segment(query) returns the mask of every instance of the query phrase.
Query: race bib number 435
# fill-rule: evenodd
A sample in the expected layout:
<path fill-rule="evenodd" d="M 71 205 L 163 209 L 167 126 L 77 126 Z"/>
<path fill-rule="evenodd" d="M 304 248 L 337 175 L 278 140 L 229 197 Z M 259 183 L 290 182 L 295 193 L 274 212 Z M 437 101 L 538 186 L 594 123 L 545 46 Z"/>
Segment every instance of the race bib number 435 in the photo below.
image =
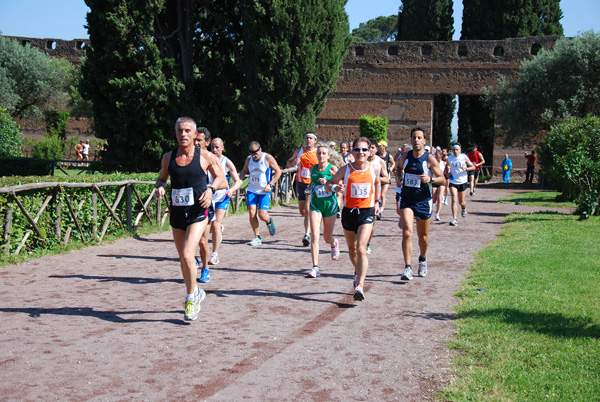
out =
<path fill-rule="evenodd" d="M 371 188 L 371 184 L 369 183 L 351 183 L 351 197 L 354 198 L 359 198 L 364 199 L 369 197 Z"/>
<path fill-rule="evenodd" d="M 186 188 L 182 189 L 172 189 L 172 206 L 192 206 L 195 202 L 193 192 L 193 188 Z"/>

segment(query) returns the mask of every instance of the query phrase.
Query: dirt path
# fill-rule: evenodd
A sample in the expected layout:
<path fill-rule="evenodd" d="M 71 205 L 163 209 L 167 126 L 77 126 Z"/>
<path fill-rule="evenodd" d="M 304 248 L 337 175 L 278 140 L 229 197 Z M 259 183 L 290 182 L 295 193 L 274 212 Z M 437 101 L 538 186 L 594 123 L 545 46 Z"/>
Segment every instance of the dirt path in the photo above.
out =
<path fill-rule="evenodd" d="M 339 220 L 334 231 L 343 245 L 339 261 L 330 260 L 328 247 L 321 241 L 321 279 L 308 279 L 303 276 L 310 265 L 310 249 L 301 246 L 302 224 L 296 207 L 278 207 L 271 212 L 278 229 L 274 238 L 265 233 L 263 246 L 253 248 L 245 244 L 252 235 L 246 216 L 226 218 L 220 265 L 211 270 L 212 281 L 202 287 L 208 292 L 199 319 L 191 324 L 182 321 L 184 288 L 170 231 L 140 239 L 124 239 L 111 244 L 0 268 L 0 401 L 158 400 L 263 401 L 332 401 L 353 400 L 384 401 L 425 401 L 449 379 L 452 353 L 444 346 L 453 334 L 453 296 L 471 263 L 475 251 L 485 246 L 500 230 L 505 214 L 533 209 L 493 201 L 509 191 L 482 185 L 474 197 L 468 199 L 469 216 L 456 228 L 448 226 L 450 206 L 443 206 L 442 222 L 431 222 L 428 277 L 401 282 L 401 240 L 395 212 L 389 207 L 376 229 L 366 286 L 366 301 L 355 303 L 352 298 L 352 271 Z M 393 205 L 393 190 L 388 191 L 388 205 Z"/>

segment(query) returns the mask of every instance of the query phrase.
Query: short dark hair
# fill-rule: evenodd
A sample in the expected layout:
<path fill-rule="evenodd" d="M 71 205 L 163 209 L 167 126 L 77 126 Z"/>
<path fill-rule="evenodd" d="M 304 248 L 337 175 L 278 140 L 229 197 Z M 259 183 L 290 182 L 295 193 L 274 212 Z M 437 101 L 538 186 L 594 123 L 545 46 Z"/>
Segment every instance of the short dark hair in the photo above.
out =
<path fill-rule="evenodd" d="M 204 133 L 205 135 L 205 141 L 209 142 L 210 140 L 211 142 L 211 134 L 209 130 L 205 127 L 198 127 L 197 130 L 198 133 Z"/>
<path fill-rule="evenodd" d="M 424 133 L 425 135 L 425 130 L 419 127 L 416 127 L 411 130 L 410 137 L 412 138 L 413 133 L 417 131 L 420 131 Z"/>
<path fill-rule="evenodd" d="M 259 142 L 257 141 L 251 141 L 248 146 L 248 150 L 249 149 L 254 145 L 258 146 L 257 147 L 257 149 L 260 149 L 261 147 Z"/>
<path fill-rule="evenodd" d="M 359 142 L 364 142 L 368 144 L 368 147 L 370 147 L 370 140 L 366 137 L 357 137 L 353 142 L 353 146 L 354 146 Z"/>

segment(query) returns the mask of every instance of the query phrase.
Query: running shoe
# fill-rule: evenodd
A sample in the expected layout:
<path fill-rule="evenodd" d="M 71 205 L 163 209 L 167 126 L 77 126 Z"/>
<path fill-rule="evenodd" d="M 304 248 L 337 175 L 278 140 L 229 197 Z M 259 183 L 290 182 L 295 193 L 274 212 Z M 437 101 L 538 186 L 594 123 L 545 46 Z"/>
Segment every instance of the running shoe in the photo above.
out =
<path fill-rule="evenodd" d="M 201 289 L 199 289 L 199 293 L 191 300 L 186 300 L 184 303 L 184 320 L 189 321 L 193 321 L 197 319 L 198 314 L 200 310 L 200 303 L 205 299 L 206 293 Z"/>
<path fill-rule="evenodd" d="M 224 226 L 222 224 L 220 225 L 221 235 L 224 231 Z"/>
<path fill-rule="evenodd" d="M 335 239 L 335 247 L 334 245 L 331 249 L 331 256 L 332 260 L 336 260 L 339 258 L 340 254 L 339 247 L 339 243 L 337 239 Z"/>
<path fill-rule="evenodd" d="M 418 275 L 421 277 L 425 277 L 427 274 L 427 261 L 419 261 Z"/>
<path fill-rule="evenodd" d="M 249 245 L 254 246 L 256 246 L 262 244 L 262 240 L 260 236 L 255 236 L 255 238 L 249 242 Z"/>
<path fill-rule="evenodd" d="M 467 210 L 466 208 L 462 208 L 461 216 L 464 218 L 468 217 L 467 216 Z"/>
<path fill-rule="evenodd" d="M 201 273 L 199 280 L 202 283 L 206 283 L 210 282 L 210 273 L 209 268 L 202 268 Z"/>
<path fill-rule="evenodd" d="M 409 267 L 406 267 L 402 275 L 401 274 L 401 279 L 410 281 L 413 277 L 412 272 L 412 267 L 408 266 Z"/>
<path fill-rule="evenodd" d="M 444 205 L 448 205 L 448 203 L 447 196 L 445 196 L 444 195 L 442 204 Z"/>
<path fill-rule="evenodd" d="M 307 277 L 311 278 L 315 278 L 320 277 L 320 271 L 318 267 L 317 266 L 313 266 L 309 272 L 308 271 Z"/>
<path fill-rule="evenodd" d="M 272 236 L 274 236 L 276 232 L 276 228 L 275 226 L 272 218 L 270 218 L 270 222 L 267 225 L 269 233 Z"/>
<path fill-rule="evenodd" d="M 337 214 L 337 218 L 340 219 L 341 217 L 341 212 L 338 211 Z"/>
<path fill-rule="evenodd" d="M 372 250 L 370 244 L 368 244 L 366 248 L 366 254 L 369 255 L 371 254 Z"/>
<path fill-rule="evenodd" d="M 356 286 L 354 290 L 354 300 L 359 301 L 361 301 L 365 299 L 364 291 L 362 286 Z"/>
<path fill-rule="evenodd" d="M 381 217 L 381 213 L 377 215 L 376 216 L 376 220 L 381 220 L 382 216 Z"/>
<path fill-rule="evenodd" d="M 475 191 L 470 191 L 469 195 L 472 196 L 473 196 L 474 192 Z"/>
<path fill-rule="evenodd" d="M 399 217 L 398 224 L 399 229 L 402 229 L 402 219 L 400 218 Z"/>
<path fill-rule="evenodd" d="M 219 264 L 219 258 L 218 253 L 214 252 L 212 254 L 211 252 L 210 258 L 208 264 L 211 265 L 215 265 Z"/>
<path fill-rule="evenodd" d="M 308 234 L 305 234 L 302 241 L 303 246 L 308 247 L 310 244 L 310 238 Z"/>
<path fill-rule="evenodd" d="M 357 284 L 357 276 L 356 272 L 353 276 L 353 288 L 356 288 Z"/>
<path fill-rule="evenodd" d="M 449 225 L 452 226 L 458 226 L 458 221 L 456 219 L 452 219 L 454 220 L 450 221 Z"/>
<path fill-rule="evenodd" d="M 435 221 L 439 221 L 441 220 L 438 212 L 437 214 L 436 212 L 435 217 Z"/>
<path fill-rule="evenodd" d="M 195 261 L 197 269 L 201 268 L 200 267 L 200 262 L 198 258 L 196 257 L 195 256 Z"/>

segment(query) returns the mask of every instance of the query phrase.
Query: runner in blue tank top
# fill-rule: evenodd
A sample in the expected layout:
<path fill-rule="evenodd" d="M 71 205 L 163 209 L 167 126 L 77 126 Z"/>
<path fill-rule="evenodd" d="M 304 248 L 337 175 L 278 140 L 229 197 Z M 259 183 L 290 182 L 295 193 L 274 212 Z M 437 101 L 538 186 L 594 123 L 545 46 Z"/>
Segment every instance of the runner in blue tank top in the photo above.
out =
<path fill-rule="evenodd" d="M 431 188 L 432 184 L 441 184 L 445 179 L 437 161 L 433 155 L 425 151 L 424 147 L 426 143 L 425 132 L 420 128 L 416 128 L 411 131 L 411 139 L 413 150 L 402 156 L 400 160 L 398 172 L 403 181 L 402 185 L 400 206 L 403 232 L 402 249 L 405 262 L 405 268 L 401 279 L 412 280 L 412 267 L 411 262 L 413 249 L 412 244 L 413 221 L 416 216 L 417 233 L 420 251 L 419 262 L 419 276 L 423 277 L 427 275 L 427 265 L 426 256 L 428 245 L 428 233 L 432 209 L 432 193 Z"/>

